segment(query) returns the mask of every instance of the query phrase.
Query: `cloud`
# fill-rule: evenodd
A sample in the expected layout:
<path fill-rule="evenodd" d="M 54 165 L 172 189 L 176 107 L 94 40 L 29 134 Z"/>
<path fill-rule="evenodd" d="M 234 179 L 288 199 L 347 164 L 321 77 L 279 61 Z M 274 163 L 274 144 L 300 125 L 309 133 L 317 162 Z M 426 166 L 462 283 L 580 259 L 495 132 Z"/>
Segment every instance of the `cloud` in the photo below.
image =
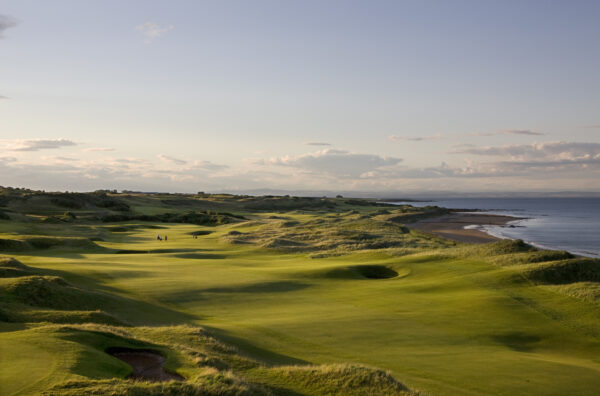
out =
<path fill-rule="evenodd" d="M 6 100 L 10 99 L 8 97 L 1 95 L 0 96 L 0 101 Z"/>
<path fill-rule="evenodd" d="M 460 154 L 469 154 L 479 156 L 499 157 L 499 160 L 481 163 L 474 165 L 482 176 L 515 175 L 529 177 L 537 176 L 546 180 L 549 172 L 553 180 L 561 175 L 569 175 L 577 180 L 584 180 L 592 175 L 600 174 L 600 143 L 562 142 L 545 142 L 532 144 L 477 147 L 467 147 L 455 150 L 451 153 Z"/>
<path fill-rule="evenodd" d="M 161 154 L 158 154 L 157 156 L 160 160 L 178 165 L 183 165 L 187 164 L 187 161 L 179 159 Z"/>
<path fill-rule="evenodd" d="M 509 135 L 515 135 L 538 136 L 542 136 L 546 134 L 544 133 L 530 130 L 526 129 L 508 129 L 506 130 L 502 130 L 491 132 L 477 132 L 466 134 L 466 136 L 486 136 Z M 392 135 L 387 138 L 392 141 L 417 141 L 438 140 L 446 138 L 443 134 L 438 133 L 438 134 L 426 136 L 408 136 Z"/>
<path fill-rule="evenodd" d="M 469 143 L 455 143 L 451 145 L 451 147 L 458 148 L 465 148 L 476 147 L 476 145 Z"/>
<path fill-rule="evenodd" d="M 0 141 L 0 145 L 6 149 L 12 151 L 37 151 L 45 149 L 57 149 L 62 147 L 73 146 L 78 144 L 70 140 L 64 139 L 33 139 L 31 140 L 6 140 Z"/>
<path fill-rule="evenodd" d="M 185 167 L 179 168 L 181 173 L 201 171 L 218 171 L 223 170 L 229 168 L 229 167 L 225 165 L 217 164 L 204 160 L 196 160 L 192 162 L 180 159 L 162 154 L 156 155 L 161 161 Z M 172 170 L 166 171 L 172 173 Z"/>
<path fill-rule="evenodd" d="M 600 124 L 596 124 L 594 125 L 588 125 L 582 126 L 582 128 L 591 129 L 600 129 Z"/>
<path fill-rule="evenodd" d="M 197 160 L 192 163 L 191 169 L 199 169 L 215 171 L 230 168 L 226 165 L 216 164 L 209 161 L 201 160 Z"/>
<path fill-rule="evenodd" d="M 492 132 L 476 132 L 467 135 L 470 136 L 486 136 L 507 135 L 519 135 L 538 136 L 546 135 L 543 133 L 530 130 L 524 129 L 512 129 L 508 130 L 503 130 Z"/>
<path fill-rule="evenodd" d="M 436 135 L 424 136 L 415 136 L 411 137 L 396 135 L 392 135 L 388 137 L 389 140 L 394 141 L 418 141 L 435 140 L 439 140 L 444 138 L 445 137 L 441 134 L 434 134 Z"/>
<path fill-rule="evenodd" d="M 70 162 L 74 161 L 78 161 L 78 159 L 70 157 L 57 156 L 52 159 L 59 161 L 66 161 Z"/>
<path fill-rule="evenodd" d="M 0 157 L 0 163 L 16 162 L 17 160 L 17 158 L 13 157 Z"/>
<path fill-rule="evenodd" d="M 568 168 L 590 169 L 590 166 L 600 166 L 600 156 L 594 157 L 566 159 L 549 160 L 527 161 L 513 161 L 499 162 L 498 165 L 507 168 L 518 170 L 525 170 L 530 171 L 534 169 L 559 170 L 564 170 Z"/>
<path fill-rule="evenodd" d="M 3 36 L 4 31 L 10 28 L 17 26 L 18 22 L 17 20 L 9 16 L 5 15 L 0 15 L 0 39 L 4 37 Z"/>
<path fill-rule="evenodd" d="M 598 188 L 599 184 L 595 179 L 600 180 L 600 143 L 562 142 L 545 142 L 541 143 L 514 145 L 480 147 L 469 145 L 457 146 L 452 153 L 459 154 L 469 154 L 484 158 L 491 157 L 490 161 L 477 161 L 467 158 L 462 165 L 451 165 L 444 163 L 438 166 L 416 168 L 400 164 L 384 167 L 368 172 L 361 176 L 380 183 L 385 182 L 393 183 L 408 179 L 422 180 L 433 179 L 446 179 L 451 180 L 466 179 L 491 180 L 501 178 L 510 178 L 512 182 L 528 180 L 534 180 L 537 184 L 544 183 L 555 188 L 559 179 L 565 184 L 587 181 L 586 188 Z M 548 179 L 548 173 L 553 176 Z"/>
<path fill-rule="evenodd" d="M 86 152 L 111 152 L 116 150 L 113 148 L 109 148 L 96 147 L 92 148 L 87 148 L 81 151 Z"/>
<path fill-rule="evenodd" d="M 154 22 L 149 21 L 137 26 L 136 25 L 135 30 L 141 33 L 145 38 L 144 42 L 149 43 L 155 39 L 163 36 L 170 31 L 174 29 L 174 25 L 160 25 Z"/>
<path fill-rule="evenodd" d="M 137 158 L 119 158 L 112 160 L 112 161 L 119 164 L 139 164 L 148 163 L 145 160 Z"/>
<path fill-rule="evenodd" d="M 546 142 L 544 143 L 538 143 L 518 145 L 493 146 L 479 147 L 467 147 L 451 151 L 455 154 L 468 154 L 486 156 L 503 156 L 513 160 L 519 160 L 524 161 L 536 159 L 545 159 L 554 161 L 559 160 L 570 160 L 592 158 L 600 157 L 600 143 L 560 142 Z"/>
<path fill-rule="evenodd" d="M 600 148 L 581 143 L 554 142 L 526 145 L 516 152 L 513 146 L 501 146 L 496 148 L 522 154 L 515 156 L 501 154 L 496 156 L 477 156 L 481 161 L 468 159 L 458 162 L 419 167 L 404 163 L 401 159 L 380 156 L 375 154 L 363 154 L 342 150 L 326 149 L 297 156 L 286 156 L 260 160 L 246 160 L 239 166 L 227 166 L 204 160 L 188 161 L 182 165 L 169 165 L 152 158 L 118 158 L 91 156 L 78 152 L 81 157 L 31 156 L 0 157 L 0 172 L 3 176 L 3 185 L 18 185 L 36 188 L 67 190 L 92 190 L 100 188 L 111 188 L 150 191 L 238 191 L 265 187 L 302 190 L 313 189 L 357 191 L 399 191 L 432 189 L 437 190 L 481 190 L 493 187 L 498 190 L 567 189 L 600 189 Z"/>
<path fill-rule="evenodd" d="M 322 142 L 307 142 L 306 145 L 315 146 L 331 146 L 331 144 L 330 143 Z"/>
<path fill-rule="evenodd" d="M 509 135 L 509 134 L 520 135 L 528 135 L 541 136 L 546 134 L 544 133 L 535 131 L 527 130 L 522 130 L 515 129 L 511 130 L 508 130 L 500 131 L 500 134 Z"/>
<path fill-rule="evenodd" d="M 394 180 L 411 179 L 436 179 L 449 178 L 453 179 L 460 178 L 473 178 L 490 177 L 507 176 L 508 174 L 503 170 L 499 169 L 493 164 L 475 164 L 468 161 L 464 166 L 452 166 L 444 162 L 437 166 L 423 167 L 410 167 L 399 164 L 394 166 L 379 169 L 362 176 L 377 180 L 386 180 L 390 181 Z"/>
<path fill-rule="evenodd" d="M 364 174 L 382 167 L 395 165 L 403 160 L 399 158 L 389 157 L 384 157 L 377 155 L 352 153 L 346 150 L 324 149 L 324 150 L 295 157 L 289 156 L 274 158 L 264 161 L 259 161 L 260 164 L 265 165 L 287 166 L 319 174 L 325 174 L 334 175 L 340 177 L 359 177 Z"/>
<path fill-rule="evenodd" d="M 248 183 L 241 171 L 229 175 L 223 171 L 229 167 L 206 161 L 187 162 L 187 165 L 171 167 L 150 159 L 132 157 L 120 158 L 89 156 L 79 153 L 83 157 L 35 156 L 23 156 L 18 158 L 0 157 L 0 172 L 3 176 L 3 185 L 23 185 L 35 188 L 67 190 L 91 190 L 102 188 L 130 189 L 148 191 L 197 191 L 203 189 L 223 189 L 226 182 L 230 186 L 240 186 Z"/>

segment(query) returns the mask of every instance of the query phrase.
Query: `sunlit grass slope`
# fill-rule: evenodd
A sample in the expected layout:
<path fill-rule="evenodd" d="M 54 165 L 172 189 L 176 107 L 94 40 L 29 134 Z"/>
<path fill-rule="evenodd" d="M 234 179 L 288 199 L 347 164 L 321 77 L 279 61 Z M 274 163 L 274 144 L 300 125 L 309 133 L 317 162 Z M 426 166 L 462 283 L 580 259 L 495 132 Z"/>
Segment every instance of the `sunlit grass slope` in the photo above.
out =
<path fill-rule="evenodd" d="M 217 197 L 209 196 L 165 198 L 132 194 L 124 198 L 133 214 L 195 210 L 222 210 L 244 218 L 218 225 L 133 221 L 110 223 L 81 217 L 98 216 L 97 209 L 83 204 L 75 220 L 63 223 L 45 222 L 43 216 L 56 216 L 50 205 L 32 213 L 43 218 L 32 218 L 22 203 L 5 205 L 11 220 L 0 220 L 0 240 L 6 241 L 0 252 L 11 259 L 0 259 L 0 389 L 7 394 L 121 394 L 407 394 L 415 391 L 438 395 L 595 394 L 600 386 L 600 308 L 598 299 L 599 263 L 560 252 L 538 251 L 516 240 L 477 246 L 445 241 L 407 228 L 402 217 L 430 215 L 407 208 L 383 208 L 373 204 L 355 204 L 348 200 L 310 201 L 307 208 L 295 206 L 293 200 Z M 185 382 L 151 384 L 125 380 L 131 368 L 103 351 L 114 346 L 155 349 L 167 356 L 166 368 L 187 378 Z M 42 237 L 46 243 L 36 247 L 30 241 Z M 209 201 L 210 209 L 190 200 Z M 157 241 L 157 234 L 168 236 L 168 241 Z"/>

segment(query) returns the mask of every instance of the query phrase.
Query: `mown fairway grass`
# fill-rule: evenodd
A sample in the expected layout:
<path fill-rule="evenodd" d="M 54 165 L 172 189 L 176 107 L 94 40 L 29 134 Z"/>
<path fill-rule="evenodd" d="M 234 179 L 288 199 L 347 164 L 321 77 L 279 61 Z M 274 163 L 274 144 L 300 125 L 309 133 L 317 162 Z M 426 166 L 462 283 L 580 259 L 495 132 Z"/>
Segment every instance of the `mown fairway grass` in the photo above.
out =
<path fill-rule="evenodd" d="M 437 395 L 521 394 L 596 395 L 600 386 L 600 310 L 597 301 L 570 296 L 554 285 L 532 283 L 524 274 L 529 264 L 498 265 L 498 257 L 525 257 L 530 253 L 498 255 L 495 247 L 450 246 L 433 238 L 428 243 L 438 243 L 438 248 L 358 250 L 320 256 L 314 252 L 270 249 L 254 244 L 233 244 L 227 236 L 231 230 L 246 233 L 260 229 L 255 221 L 209 227 L 188 224 L 132 223 L 129 232 L 106 231 L 111 227 L 125 224 L 99 224 L 79 231 L 71 227 L 69 233 L 85 236 L 95 232 L 104 237 L 94 249 L 56 248 L 38 251 L 10 252 L 10 256 L 44 274 L 60 276 L 76 287 L 108 293 L 119 301 L 105 310 L 117 320 L 133 326 L 128 331 L 140 337 L 117 339 L 97 331 L 80 335 L 79 330 L 48 324 L 0 323 L 0 388 L 3 394 L 37 393 L 65 381 L 124 377 L 129 372 L 127 366 L 102 352 L 102 348 L 139 343 L 140 338 L 171 355 L 168 367 L 190 378 L 197 368 L 177 352 L 179 327 L 164 326 L 201 325 L 223 342 L 237 347 L 240 354 L 262 363 L 238 368 L 241 376 L 250 383 L 267 384 L 303 394 L 326 394 L 328 388 L 322 383 L 311 384 L 311 378 L 319 378 L 316 372 L 295 372 L 293 381 L 283 365 L 358 363 L 387 370 L 410 388 Z M 14 238 L 11 232 L 18 229 L 19 235 L 60 234 L 60 227 L 52 225 L 45 227 L 2 222 L 0 238 Z M 384 266 L 393 278 L 371 279 L 360 273 L 365 265 Z M 304 222 L 324 217 L 323 213 L 317 215 L 286 213 L 286 218 Z M 189 233 L 201 230 L 212 232 L 194 239 Z M 156 234 L 168 235 L 168 242 L 156 241 Z M 265 222 L 281 221 L 267 219 L 276 214 L 260 214 Z M 406 238 L 424 238 L 419 233 Z M 158 326 L 155 330 L 138 326 Z"/>

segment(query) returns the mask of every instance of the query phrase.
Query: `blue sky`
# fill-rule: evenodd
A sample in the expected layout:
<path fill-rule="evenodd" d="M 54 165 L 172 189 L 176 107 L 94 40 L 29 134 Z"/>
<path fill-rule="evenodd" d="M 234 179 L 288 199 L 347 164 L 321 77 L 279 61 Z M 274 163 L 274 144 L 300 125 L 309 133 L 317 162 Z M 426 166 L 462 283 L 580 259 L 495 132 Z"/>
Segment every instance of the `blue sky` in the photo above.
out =
<path fill-rule="evenodd" d="M 582 1 L 51 1 L 3 0 L 0 11 L 0 185 L 67 190 L 106 188 L 176 191 L 241 191 L 255 188 L 352 190 L 361 191 L 551 191 L 563 190 L 600 191 L 600 1 Z"/>

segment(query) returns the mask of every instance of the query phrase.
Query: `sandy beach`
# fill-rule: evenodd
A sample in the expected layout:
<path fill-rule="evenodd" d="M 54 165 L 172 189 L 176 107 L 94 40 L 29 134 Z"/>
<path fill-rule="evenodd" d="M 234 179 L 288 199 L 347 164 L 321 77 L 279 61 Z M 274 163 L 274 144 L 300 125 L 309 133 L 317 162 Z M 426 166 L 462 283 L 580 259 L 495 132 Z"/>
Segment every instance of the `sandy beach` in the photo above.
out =
<path fill-rule="evenodd" d="M 507 216 L 471 213 L 454 213 L 444 216 L 423 220 L 410 224 L 409 227 L 431 233 L 442 237 L 461 242 L 478 243 L 484 243 L 493 242 L 500 239 L 477 229 L 465 229 L 464 226 L 475 225 L 503 225 L 511 221 L 519 220 L 521 218 Z"/>

